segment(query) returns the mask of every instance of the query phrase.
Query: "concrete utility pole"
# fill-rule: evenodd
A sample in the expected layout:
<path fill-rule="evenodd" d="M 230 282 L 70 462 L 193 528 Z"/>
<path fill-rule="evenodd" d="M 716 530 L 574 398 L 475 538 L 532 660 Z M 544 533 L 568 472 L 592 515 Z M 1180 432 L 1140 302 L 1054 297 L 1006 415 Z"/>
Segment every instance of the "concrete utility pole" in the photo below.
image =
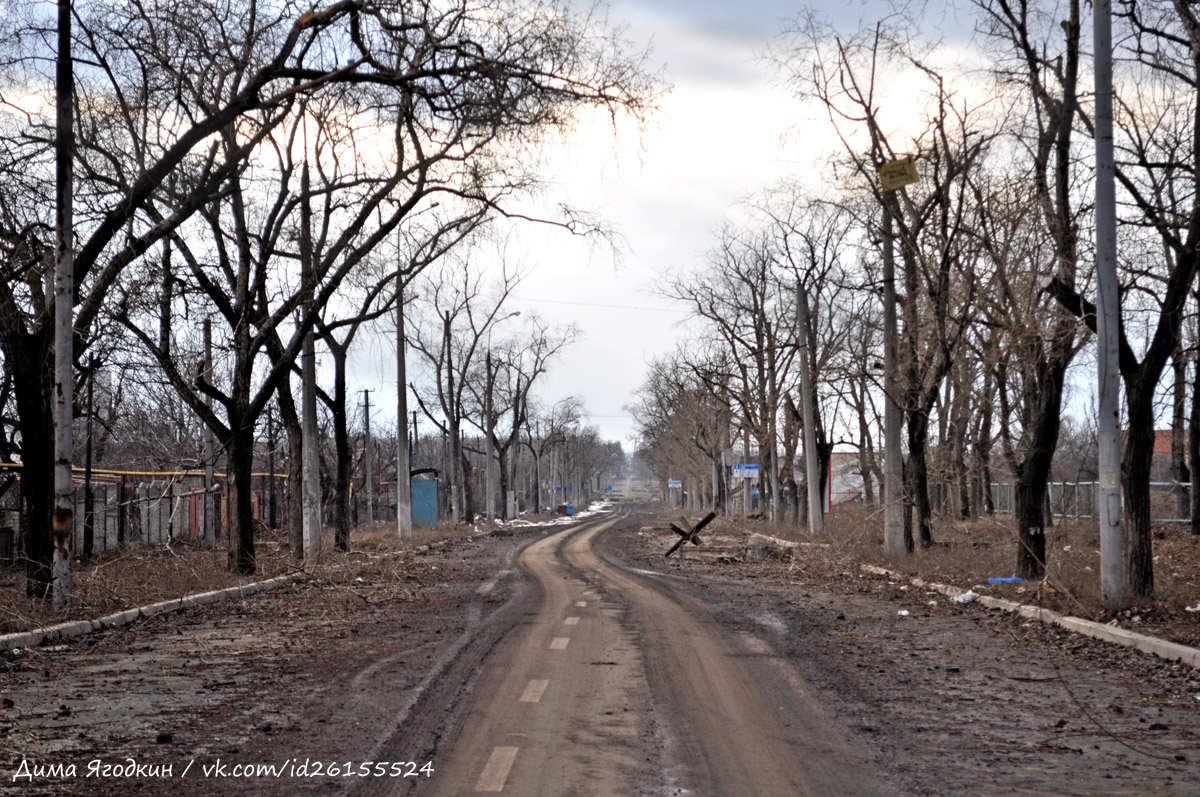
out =
<path fill-rule="evenodd" d="M 93 463 L 93 428 L 94 406 L 94 379 L 98 364 L 94 356 L 89 359 L 87 386 L 86 410 L 87 414 L 85 454 L 85 515 L 82 559 L 86 561 L 92 556 L 94 548 L 94 512 Z"/>
<path fill-rule="evenodd" d="M 397 412 L 398 424 L 397 435 L 396 492 L 397 532 L 400 539 L 409 539 L 412 535 L 411 451 L 409 444 L 407 397 L 405 324 L 404 317 L 404 276 L 398 268 L 396 280 L 397 324 Z M 412 424 L 415 447 L 416 414 L 414 410 Z"/>
<path fill-rule="evenodd" d="M 537 503 L 536 513 L 540 514 L 544 505 L 542 487 L 541 461 L 542 453 L 544 449 L 544 442 L 541 438 L 540 431 L 540 421 L 535 421 L 534 437 L 538 440 L 538 447 L 534 450 L 535 466 L 536 497 Z"/>
<path fill-rule="evenodd" d="M 373 454 L 370 428 L 370 410 L 369 395 L 370 389 L 363 389 L 364 399 L 364 418 L 365 436 L 364 459 L 364 490 L 367 513 L 367 523 L 374 523 L 374 516 L 372 498 L 373 494 L 372 465 Z"/>
<path fill-rule="evenodd" d="M 71 0 L 58 0 L 58 47 L 56 69 L 56 233 L 54 346 L 55 352 L 54 439 L 54 487 L 55 497 L 52 521 L 53 554 L 52 559 L 52 607 L 57 611 L 64 609 L 70 601 L 72 592 L 71 551 L 74 534 L 72 465 L 73 438 L 73 301 L 74 297 L 73 262 L 73 70 L 71 48 Z"/>
<path fill-rule="evenodd" d="M 462 498 L 463 477 L 461 439 L 459 423 L 461 415 L 461 406 L 457 400 L 454 384 L 451 317 L 448 310 L 443 316 L 443 348 L 447 386 L 447 392 L 452 417 L 447 419 L 448 423 L 451 449 L 451 468 L 449 474 L 451 481 L 450 493 L 452 522 L 456 527 L 460 520 L 460 502 Z"/>
<path fill-rule="evenodd" d="M 276 486 L 276 463 L 275 456 L 276 440 L 274 424 L 274 412 L 268 406 L 267 418 L 268 428 L 268 525 L 273 531 L 276 527 L 277 513 Z"/>
<path fill-rule="evenodd" d="M 748 517 L 751 513 L 752 509 L 752 499 L 751 492 L 753 484 L 756 483 L 756 479 L 747 478 L 747 470 L 743 468 L 742 476 L 743 484 L 743 514 Z M 749 464 L 750 450 L 750 446 L 749 433 L 748 429 L 743 429 L 743 465 Z"/>
<path fill-rule="evenodd" d="M 1097 285 L 1097 360 L 1099 399 L 1098 435 L 1099 439 L 1101 591 L 1103 605 L 1111 611 L 1124 608 L 1123 536 L 1120 474 L 1119 401 L 1120 384 L 1118 359 L 1120 312 L 1117 261 L 1112 107 L 1113 103 L 1111 19 L 1111 0 L 1095 0 L 1093 17 L 1095 86 L 1096 210 Z"/>
<path fill-rule="evenodd" d="M 883 265 L 884 371 L 885 408 L 884 427 L 885 480 L 884 487 L 884 542 L 886 555 L 892 559 L 900 559 L 909 553 L 904 534 L 904 513 L 903 462 L 901 448 L 901 409 L 899 402 L 898 328 L 896 310 L 894 249 L 894 223 L 890 202 L 885 200 L 883 210 Z"/>
<path fill-rule="evenodd" d="M 302 357 L 302 475 L 303 535 L 303 557 L 305 565 L 315 564 L 319 560 L 321 551 L 321 520 L 315 365 L 315 334 L 311 325 L 304 338 Z M 306 162 L 301 173 L 302 213 L 301 236 L 301 253 L 302 279 L 304 286 L 304 316 L 310 318 L 315 311 L 313 305 L 314 281 L 311 233 L 311 210 L 309 202 L 309 170 Z"/>
<path fill-rule="evenodd" d="M 813 398 L 813 388 L 809 354 L 808 325 L 808 304 L 802 283 L 797 283 L 797 336 L 800 365 L 804 435 L 804 455 L 806 472 L 809 534 L 814 536 L 823 533 L 823 509 L 820 490 L 820 467 L 816 447 L 815 410 Z"/>
<path fill-rule="evenodd" d="M 204 445 L 205 473 L 203 508 L 204 537 L 206 544 L 215 547 L 216 542 L 215 531 L 215 496 L 213 490 L 215 475 L 215 444 L 214 433 L 210 424 L 205 423 Z M 205 353 L 204 378 L 208 384 L 212 384 L 213 374 L 212 333 L 211 317 L 206 316 L 203 323 L 203 330 Z M 205 393 L 205 404 L 210 410 L 212 406 L 212 397 Z M 273 504 L 270 519 L 271 527 L 274 528 Z M 268 415 L 269 432 L 271 431 L 270 422 L 270 415 Z M 273 464 L 273 449 L 269 455 Z"/>
<path fill-rule="evenodd" d="M 485 460 L 486 508 L 487 524 L 492 525 L 495 521 L 495 478 L 493 434 L 493 375 L 489 333 L 489 347 L 485 355 L 485 408 L 484 412 Z"/>

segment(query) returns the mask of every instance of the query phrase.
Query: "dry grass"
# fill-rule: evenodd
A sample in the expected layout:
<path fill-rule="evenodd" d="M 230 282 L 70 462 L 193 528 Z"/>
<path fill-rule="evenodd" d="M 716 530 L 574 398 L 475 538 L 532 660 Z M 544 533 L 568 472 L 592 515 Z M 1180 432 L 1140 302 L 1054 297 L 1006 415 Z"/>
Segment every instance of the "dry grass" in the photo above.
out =
<path fill-rule="evenodd" d="M 277 576 L 298 569 L 284 534 L 271 532 L 256 539 L 257 571 L 253 576 L 240 576 L 229 569 L 229 549 L 221 547 L 216 550 L 179 541 L 167 545 L 106 552 L 86 564 L 76 563 L 73 569 L 73 603 L 63 612 L 54 612 L 47 601 L 28 598 L 23 568 L 16 566 L 0 568 L 0 633 L 18 632 L 69 620 L 94 618 L 122 610 L 205 591 L 221 589 Z M 351 550 L 347 555 L 335 551 L 332 531 L 327 529 L 322 543 L 328 554 L 311 572 L 331 584 L 356 585 L 366 571 L 386 574 L 392 567 L 384 555 L 450 538 L 471 536 L 474 530 L 447 526 L 415 529 L 412 540 L 399 540 L 392 525 L 378 523 L 356 529 L 351 533 Z"/>
<path fill-rule="evenodd" d="M 1107 622 L 1114 620 L 1124 626 L 1200 648 L 1200 611 L 1189 612 L 1186 608 L 1200 606 L 1200 538 L 1182 524 L 1165 525 L 1154 529 L 1155 599 L 1136 603 L 1116 617 L 1105 611 L 1100 602 L 1099 571 L 1099 535 L 1096 523 L 1072 520 L 1047 530 L 1047 573 L 1042 581 L 1017 584 L 987 584 L 989 578 L 1014 576 L 1017 551 L 1017 531 L 1011 516 L 967 522 L 935 520 L 932 546 L 895 563 L 883 555 L 882 515 L 879 509 L 861 506 L 838 507 L 821 538 L 810 537 L 805 529 L 795 525 L 770 526 L 762 520 L 720 519 L 712 530 L 724 534 L 758 532 L 796 541 L 829 543 L 829 548 L 805 548 L 794 567 L 826 577 L 859 577 L 861 564 L 872 564 L 931 581 L 963 587 L 1025 603 L 1040 605 L 1067 614 Z"/>

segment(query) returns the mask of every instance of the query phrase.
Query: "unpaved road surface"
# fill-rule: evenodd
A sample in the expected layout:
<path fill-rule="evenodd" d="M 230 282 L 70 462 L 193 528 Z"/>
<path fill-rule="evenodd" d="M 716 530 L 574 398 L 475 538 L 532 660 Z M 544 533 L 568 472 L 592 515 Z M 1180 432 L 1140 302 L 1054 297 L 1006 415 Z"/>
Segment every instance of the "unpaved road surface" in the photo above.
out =
<path fill-rule="evenodd" d="M 870 775 L 870 754 L 812 699 L 778 658 L 755 641 L 727 633 L 702 607 L 680 600 L 669 586 L 643 577 L 616 562 L 604 562 L 592 547 L 597 535 L 618 524 L 620 517 L 553 535 L 528 547 L 519 562 L 540 584 L 542 596 L 534 618 L 491 659 L 470 708 L 439 764 L 445 773 L 427 792 L 442 796 L 491 791 L 525 795 L 629 794 L 677 791 L 735 795 L 874 794 L 884 790 Z"/>
<path fill-rule="evenodd" d="M 518 795 L 1065 794 L 1200 794 L 1200 679 L 1193 670 L 876 579 L 811 570 L 803 562 L 748 565 L 661 557 L 674 534 L 640 531 L 654 519 L 618 512 L 570 528 L 454 543 L 393 565 L 388 585 L 373 586 L 369 569 L 352 590 L 311 581 L 228 606 L 205 607 L 57 646 L 5 655 L 0 674 L 0 794 L 514 794 Z M 132 776 L 85 777 L 91 761 L 141 766 Z M 13 778 L 55 764 L 76 772 Z"/>

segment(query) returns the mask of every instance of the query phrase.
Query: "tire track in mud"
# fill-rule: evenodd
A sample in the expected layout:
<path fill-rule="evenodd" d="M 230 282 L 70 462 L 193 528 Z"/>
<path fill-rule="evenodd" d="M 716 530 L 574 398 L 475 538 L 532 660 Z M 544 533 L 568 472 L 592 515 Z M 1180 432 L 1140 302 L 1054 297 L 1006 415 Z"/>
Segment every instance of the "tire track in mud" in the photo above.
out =
<path fill-rule="evenodd" d="M 482 673 L 485 662 L 504 638 L 536 612 L 542 599 L 542 590 L 537 581 L 515 566 L 524 549 L 545 538 L 539 535 L 509 552 L 501 569 L 475 590 L 467 610 L 466 626 L 448 646 L 444 647 L 418 686 L 414 688 L 408 702 L 370 748 L 364 745 L 363 760 L 433 762 L 436 770 L 443 740 L 457 725 Z M 405 794 L 421 789 L 422 779 L 397 782 L 386 779 L 367 779 L 349 784 L 341 793 L 347 796 Z M 573 530 L 572 534 L 606 519 L 587 519 Z M 484 605 L 495 600 L 503 595 L 501 605 L 488 611 Z M 387 663 L 380 661 L 371 666 L 377 669 L 385 667 Z"/>

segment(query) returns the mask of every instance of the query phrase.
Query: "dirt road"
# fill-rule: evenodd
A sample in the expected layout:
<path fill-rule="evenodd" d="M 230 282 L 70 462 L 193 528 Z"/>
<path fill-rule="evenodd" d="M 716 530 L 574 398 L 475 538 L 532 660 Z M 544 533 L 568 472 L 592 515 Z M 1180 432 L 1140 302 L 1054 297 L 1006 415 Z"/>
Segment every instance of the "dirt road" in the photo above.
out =
<path fill-rule="evenodd" d="M 684 559 L 661 556 L 674 539 L 660 517 L 647 513 L 596 518 L 557 534 L 541 529 L 455 540 L 437 548 L 388 559 L 352 555 L 338 569 L 235 604 L 204 606 L 59 644 L 0 654 L 0 794 L 324 795 L 467 794 L 572 795 L 972 794 L 1200 794 L 1200 675 L 1185 667 L 877 578 L 819 565 L 814 553 L 790 562 L 723 561 L 712 555 L 716 532 Z M 136 766 L 131 774 L 87 777 L 91 763 Z M 412 762 L 412 769 L 378 771 L 378 762 Z"/>
<path fill-rule="evenodd" d="M 618 517 L 550 536 L 526 548 L 519 562 L 541 585 L 541 600 L 535 615 L 491 660 L 447 753 L 437 762 L 440 774 L 425 793 L 443 795 L 496 792 L 526 795 L 626 795 L 677 789 L 692 793 L 733 795 L 878 794 L 885 790 L 873 777 L 868 755 L 814 699 L 796 674 L 766 643 L 750 635 L 729 635 L 701 605 L 677 594 L 668 584 L 598 555 L 593 546 L 596 537 L 619 521 Z M 646 755 L 649 741 L 661 755 Z"/>

